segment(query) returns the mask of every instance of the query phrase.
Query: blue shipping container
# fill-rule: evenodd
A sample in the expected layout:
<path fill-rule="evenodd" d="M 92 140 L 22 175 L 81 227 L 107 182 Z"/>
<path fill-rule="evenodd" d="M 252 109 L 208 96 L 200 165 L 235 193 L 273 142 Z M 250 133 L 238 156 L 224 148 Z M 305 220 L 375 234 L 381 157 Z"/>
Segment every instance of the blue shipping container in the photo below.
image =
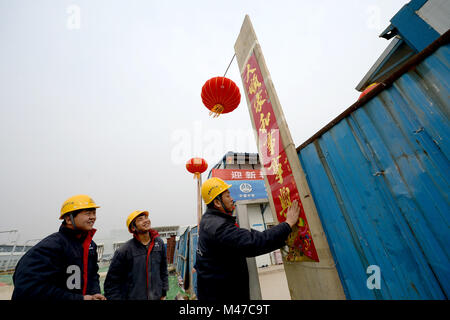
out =
<path fill-rule="evenodd" d="M 374 91 L 362 104 L 352 110 L 297 149 L 299 158 L 306 175 L 347 299 L 447 299 L 450 295 L 450 241 L 449 222 L 450 206 L 449 197 L 450 165 L 450 101 L 449 97 L 450 77 L 450 48 L 447 35 L 446 41 L 426 57 L 391 79 L 386 88 Z M 379 266 L 380 288 L 369 285 L 368 280 L 373 272 L 369 266 Z"/>

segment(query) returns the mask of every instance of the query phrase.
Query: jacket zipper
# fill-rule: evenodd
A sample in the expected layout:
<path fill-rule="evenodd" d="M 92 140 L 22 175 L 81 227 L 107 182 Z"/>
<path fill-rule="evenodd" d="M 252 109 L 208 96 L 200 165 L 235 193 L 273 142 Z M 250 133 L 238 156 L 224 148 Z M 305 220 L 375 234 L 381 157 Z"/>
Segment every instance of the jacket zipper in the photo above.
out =
<path fill-rule="evenodd" d="M 153 237 L 149 246 L 147 254 L 146 265 L 146 289 L 147 299 L 148 301 L 150 297 L 149 293 L 150 285 L 149 287 L 149 282 L 151 274 L 151 268 L 150 261 L 152 261 L 148 258 L 150 258 L 150 254 L 152 250 L 154 243 L 154 238 L 156 237 Z"/>

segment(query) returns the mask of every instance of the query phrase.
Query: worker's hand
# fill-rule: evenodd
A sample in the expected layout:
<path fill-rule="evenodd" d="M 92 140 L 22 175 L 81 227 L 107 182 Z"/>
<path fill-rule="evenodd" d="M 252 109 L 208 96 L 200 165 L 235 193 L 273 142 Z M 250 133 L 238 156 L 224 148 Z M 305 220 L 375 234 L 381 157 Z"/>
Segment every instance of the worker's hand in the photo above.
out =
<path fill-rule="evenodd" d="M 83 299 L 86 300 L 108 300 L 103 295 L 99 294 L 96 294 L 92 295 L 87 295 L 83 296 Z"/>
<path fill-rule="evenodd" d="M 300 208 L 298 204 L 298 200 L 294 200 L 291 205 L 288 209 L 286 215 L 286 222 L 290 225 L 291 229 L 297 222 L 299 217 L 300 212 Z"/>
<path fill-rule="evenodd" d="M 166 300 L 166 297 L 164 296 L 159 299 L 161 300 Z"/>
<path fill-rule="evenodd" d="M 94 300 L 107 300 L 106 297 L 101 294 L 94 294 L 93 297 Z"/>

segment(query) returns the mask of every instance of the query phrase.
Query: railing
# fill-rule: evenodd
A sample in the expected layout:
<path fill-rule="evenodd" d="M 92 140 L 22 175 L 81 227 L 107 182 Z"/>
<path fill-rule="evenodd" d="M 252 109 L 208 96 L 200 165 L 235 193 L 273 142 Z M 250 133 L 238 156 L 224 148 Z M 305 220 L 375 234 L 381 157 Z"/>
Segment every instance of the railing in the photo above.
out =
<path fill-rule="evenodd" d="M 18 230 L 7 230 L 5 231 L 0 231 L 0 233 L 11 233 L 16 234 L 16 238 L 14 242 L 13 241 L 14 245 L 8 260 L 4 264 L 4 266 L 3 271 L 7 271 L 13 258 L 14 252 L 18 242 L 19 236 Z M 7 256 L 7 254 L 3 255 L 6 256 Z"/>
<path fill-rule="evenodd" d="M 0 269 L 4 272 L 10 271 L 15 269 L 15 267 L 20 259 L 24 254 L 27 247 L 28 243 L 40 241 L 42 239 L 30 239 L 26 241 L 23 245 L 18 246 L 17 243 L 19 236 L 17 236 L 12 249 L 10 252 L 5 252 L 1 254 L 1 256 L 6 258 L 0 260 Z M 20 251 L 16 251 L 17 246 L 18 247 L 22 247 Z M 5 260 L 8 255 L 9 255 L 9 259 Z M 4 232 L 8 232 L 10 231 L 6 231 Z"/>

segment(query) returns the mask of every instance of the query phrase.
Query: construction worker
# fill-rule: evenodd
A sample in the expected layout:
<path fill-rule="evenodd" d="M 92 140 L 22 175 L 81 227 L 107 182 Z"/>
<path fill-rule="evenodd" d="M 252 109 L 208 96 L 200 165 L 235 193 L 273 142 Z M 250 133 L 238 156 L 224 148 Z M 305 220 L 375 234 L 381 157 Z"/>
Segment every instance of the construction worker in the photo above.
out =
<path fill-rule="evenodd" d="M 166 253 L 163 241 L 156 230 L 152 229 L 148 211 L 138 211 L 131 212 L 126 221 L 126 225 L 129 232 L 133 234 L 133 238 L 128 241 L 115 252 L 112 260 L 104 283 L 105 295 L 109 300 L 164 300 L 168 289 L 168 275 Z"/>
<path fill-rule="evenodd" d="M 197 295 L 199 300 L 210 301 L 220 301 L 232 299 L 237 300 L 250 300 L 249 278 L 246 257 L 252 257 L 267 253 L 284 246 L 293 226 L 297 223 L 300 212 L 298 202 L 294 201 L 287 211 L 286 221 L 262 232 L 240 228 L 236 223 L 236 218 L 231 215 L 234 209 L 234 202 L 228 190 L 231 186 L 219 178 L 213 177 L 204 182 L 201 189 L 202 198 L 207 206 L 206 211 L 202 217 L 199 227 L 199 235 L 195 269 L 197 273 Z"/>
<path fill-rule="evenodd" d="M 92 239 L 96 231 L 93 227 L 96 220 L 96 208 L 100 208 L 88 195 L 76 195 L 68 199 L 63 203 L 59 217 L 62 221 L 59 231 L 50 235 L 42 240 L 25 253 L 18 263 L 13 276 L 14 288 L 12 300 L 34 299 L 39 300 L 107 300 L 101 293 L 99 283 L 97 246 Z"/>

